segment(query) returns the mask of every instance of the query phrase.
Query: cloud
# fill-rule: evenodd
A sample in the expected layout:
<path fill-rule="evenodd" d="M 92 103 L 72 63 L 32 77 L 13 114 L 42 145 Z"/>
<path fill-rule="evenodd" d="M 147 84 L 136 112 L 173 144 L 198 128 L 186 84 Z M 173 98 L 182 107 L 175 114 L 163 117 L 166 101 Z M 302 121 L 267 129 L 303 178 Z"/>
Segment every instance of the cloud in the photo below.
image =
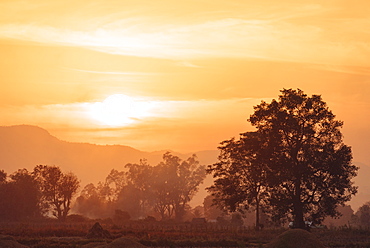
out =
<path fill-rule="evenodd" d="M 9 24 L 0 27 L 0 36 L 4 38 L 17 39 L 47 44 L 67 46 L 78 46 L 113 54 L 160 58 L 181 59 L 187 60 L 197 58 L 222 57 L 247 58 L 258 58 L 276 60 L 331 64 L 366 65 L 370 50 L 369 42 L 353 41 L 334 41 L 335 36 L 326 38 L 325 29 L 319 26 L 297 25 L 286 22 L 275 22 L 256 20 L 230 19 L 224 19 L 192 25 L 169 27 L 157 27 L 161 31 L 147 32 L 116 30 L 106 30 L 100 29 L 93 31 L 61 30 L 54 27 L 29 25 L 21 25 Z"/>
<path fill-rule="evenodd" d="M 5 125 L 21 124 L 44 125 L 52 125 L 77 126 L 86 125 L 86 121 L 89 117 L 87 111 L 88 107 L 86 103 L 72 103 L 70 104 L 62 104 L 40 105 L 7 106 L 3 106 L 0 110 L 1 115 L 4 116 Z M 8 124 L 6 120 L 10 120 Z"/>
<path fill-rule="evenodd" d="M 200 17 L 205 10 L 200 7 L 194 20 L 183 18 L 178 20 L 170 16 L 169 11 L 174 8 L 164 7 L 165 17 L 161 18 L 148 12 L 148 8 L 143 8 L 140 4 L 127 6 L 127 11 L 122 5 L 117 5 L 117 11 L 110 7 L 101 13 L 94 13 L 94 8 L 103 7 L 102 2 L 98 1 L 87 6 L 80 18 L 76 15 L 69 19 L 65 12 L 58 20 L 65 25 L 54 22 L 4 22 L 0 27 L 0 38 L 16 39 L 61 46 L 77 46 L 112 54 L 180 60 L 188 61 L 200 58 L 213 58 L 217 57 L 238 58 L 257 58 L 270 60 L 339 65 L 367 66 L 370 53 L 370 34 L 367 30 L 370 22 L 370 18 L 363 17 L 359 18 L 351 17 L 340 18 L 339 12 L 343 11 L 341 5 L 314 3 L 310 4 L 292 3 L 288 1 L 277 4 L 262 3 L 253 5 L 239 3 L 234 6 L 218 0 L 218 6 L 225 6 L 225 13 L 220 13 L 215 10 Z M 173 10 L 177 13 L 182 10 Z"/>
<path fill-rule="evenodd" d="M 361 75 L 370 76 L 370 68 L 366 67 L 365 67 L 344 66 L 326 65 L 320 64 L 316 65 L 312 64 L 307 67 L 318 70 L 335 72 L 339 73 L 348 74 Z"/>
<path fill-rule="evenodd" d="M 155 75 L 159 73 L 156 73 L 138 72 L 134 72 L 116 71 L 105 71 L 91 70 L 87 70 L 72 68 L 63 68 L 63 69 L 80 72 L 85 73 L 99 74 L 114 75 L 118 75 L 135 76 L 140 76 Z"/>
<path fill-rule="evenodd" d="M 196 68 L 202 68 L 202 66 L 197 65 L 188 61 L 181 61 L 176 64 L 179 66 L 187 67 Z"/>

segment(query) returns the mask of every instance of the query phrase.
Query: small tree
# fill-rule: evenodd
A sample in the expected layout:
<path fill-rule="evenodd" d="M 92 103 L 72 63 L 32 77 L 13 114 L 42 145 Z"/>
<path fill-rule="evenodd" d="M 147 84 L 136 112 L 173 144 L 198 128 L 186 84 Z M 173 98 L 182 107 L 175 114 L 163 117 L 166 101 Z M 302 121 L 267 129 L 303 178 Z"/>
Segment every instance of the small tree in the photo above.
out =
<path fill-rule="evenodd" d="M 323 220 L 323 225 L 335 227 L 347 226 L 347 227 L 353 224 L 354 214 L 354 212 L 350 205 L 345 205 L 343 206 L 339 206 L 337 210 L 340 212 L 341 216 L 338 218 L 330 218 L 332 217 L 325 218 L 324 222 Z"/>
<path fill-rule="evenodd" d="M 82 189 L 80 195 L 76 200 L 76 204 L 74 204 L 74 211 L 76 211 L 76 213 L 82 214 L 90 218 L 106 218 L 109 216 L 105 214 L 105 210 L 106 204 L 105 199 L 100 194 L 98 190 L 93 183 L 89 183 Z"/>
<path fill-rule="evenodd" d="M 71 208 L 71 202 L 72 198 L 75 194 L 80 186 L 78 178 L 72 173 L 70 172 L 65 174 L 64 174 L 61 181 L 60 189 L 62 204 L 63 204 L 62 211 L 62 220 L 65 220 Z M 58 219 L 60 219 L 59 215 L 58 214 Z"/>
<path fill-rule="evenodd" d="M 0 184 L 6 183 L 7 175 L 7 174 L 4 170 L 0 170 Z"/>
<path fill-rule="evenodd" d="M 225 212 L 221 209 L 222 207 L 222 205 L 215 205 L 214 202 L 215 197 L 211 195 L 209 195 L 205 197 L 203 203 L 204 210 L 204 214 L 206 218 L 212 220 L 216 220 L 217 218 L 225 215 Z"/>
<path fill-rule="evenodd" d="M 155 197 L 155 211 L 160 214 L 162 219 L 167 219 L 175 216 L 176 220 L 181 221 L 186 211 L 187 205 L 198 190 L 206 175 L 205 167 L 200 165 L 195 155 L 191 156 L 187 160 L 183 161 L 178 157 L 167 152 L 163 156 L 163 161 L 153 168 L 152 178 L 150 182 L 152 195 Z"/>
<path fill-rule="evenodd" d="M 111 201 L 115 201 L 117 200 L 119 195 L 123 188 L 127 185 L 127 181 L 125 172 L 123 171 L 118 171 L 114 169 L 113 168 L 106 178 L 105 183 L 104 185 L 108 188 L 110 189 L 110 195 L 109 197 Z"/>
<path fill-rule="evenodd" d="M 14 173 L 10 175 L 10 180 L 7 181 L 5 177 L 0 184 L 0 219 L 4 220 L 8 220 L 19 221 L 28 219 L 32 218 L 36 218 L 41 216 L 41 210 L 39 207 L 39 202 L 40 196 L 38 187 L 37 183 L 31 174 L 25 169 L 20 169 Z"/>
<path fill-rule="evenodd" d="M 182 221 L 185 214 L 187 205 L 196 193 L 198 192 L 199 186 L 203 181 L 206 175 L 205 166 L 201 166 L 198 161 L 196 155 L 192 155 L 192 156 L 178 164 L 176 178 L 175 190 L 174 194 L 172 198 L 173 202 L 173 206 L 177 220 Z M 167 159 L 171 160 L 172 156 L 169 154 L 165 154 L 164 158 L 167 163 Z"/>
<path fill-rule="evenodd" d="M 221 142 L 220 151 L 219 162 L 209 166 L 207 172 L 212 173 L 215 180 L 213 186 L 207 188 L 215 198 L 215 203 L 232 212 L 238 210 L 242 213 L 252 207 L 254 207 L 256 213 L 255 222 L 256 229 L 259 230 L 260 226 L 260 212 L 266 203 L 267 192 L 266 175 L 266 162 L 262 147 L 266 144 L 262 136 L 256 132 L 249 132 L 241 134 L 240 140 L 231 139 Z"/>
<path fill-rule="evenodd" d="M 369 228 L 370 226 L 370 202 L 367 202 L 359 208 L 354 217 L 355 223 L 361 227 L 365 228 Z"/>
<path fill-rule="evenodd" d="M 47 206 L 52 208 L 52 214 L 60 220 L 63 221 L 65 220 L 70 210 L 71 199 L 77 191 L 79 187 L 79 181 L 77 177 L 72 173 L 63 174 L 60 169 L 60 168 L 56 166 L 39 165 L 34 168 L 33 174 L 37 180 L 39 184 L 42 195 L 43 202 Z"/>

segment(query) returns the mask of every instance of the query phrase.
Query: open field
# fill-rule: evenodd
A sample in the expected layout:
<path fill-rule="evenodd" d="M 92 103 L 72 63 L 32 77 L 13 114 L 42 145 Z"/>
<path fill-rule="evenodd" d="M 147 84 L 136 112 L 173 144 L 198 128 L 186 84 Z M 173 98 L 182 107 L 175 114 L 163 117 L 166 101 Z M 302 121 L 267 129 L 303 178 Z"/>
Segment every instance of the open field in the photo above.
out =
<path fill-rule="evenodd" d="M 189 224 L 171 224 L 155 223 L 151 224 L 136 222 L 127 223 L 123 225 L 106 224 L 102 224 L 103 228 L 109 231 L 112 237 L 108 238 L 96 238 L 90 239 L 86 238 L 88 231 L 94 223 L 92 222 L 84 223 L 0 223 L 0 234 L 12 236 L 17 241 L 22 244 L 32 248 L 53 247 L 83 247 L 89 244 L 91 245 L 96 242 L 108 243 L 120 237 L 125 237 L 136 241 L 149 247 L 262 247 L 287 229 L 268 229 L 258 232 L 253 229 L 227 226 L 211 225 L 196 226 Z M 343 228 L 334 230 L 326 229 L 313 229 L 311 232 L 327 247 L 343 247 L 350 248 L 370 247 L 370 230 L 365 230 L 350 228 Z"/>

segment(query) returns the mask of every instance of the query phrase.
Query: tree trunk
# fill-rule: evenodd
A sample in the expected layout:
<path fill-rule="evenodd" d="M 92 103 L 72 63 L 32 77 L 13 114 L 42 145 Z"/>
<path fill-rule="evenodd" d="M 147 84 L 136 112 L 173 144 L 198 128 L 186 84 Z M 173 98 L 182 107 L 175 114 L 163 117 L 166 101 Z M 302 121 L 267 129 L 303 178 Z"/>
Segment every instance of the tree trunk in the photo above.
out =
<path fill-rule="evenodd" d="M 165 213 L 166 209 L 160 206 L 159 208 L 158 206 L 158 210 L 160 211 L 158 211 L 160 214 L 161 215 L 161 219 L 162 221 L 166 219 Z"/>
<path fill-rule="evenodd" d="M 293 210 L 294 218 L 293 227 L 295 228 L 306 229 L 306 228 L 303 216 L 303 204 L 301 201 L 301 189 L 300 184 L 301 186 L 301 181 L 299 177 L 295 182 L 295 193 L 293 203 L 294 212 Z"/>
<path fill-rule="evenodd" d="M 175 213 L 175 220 L 178 222 L 182 222 L 185 214 L 185 204 L 176 204 Z"/>
<path fill-rule="evenodd" d="M 60 204 L 56 204 L 55 210 L 57 211 L 56 214 L 57 219 L 60 221 L 62 220 L 62 212 L 61 205 Z"/>
<path fill-rule="evenodd" d="M 294 206 L 294 223 L 293 227 L 295 228 L 306 229 L 306 228 L 303 216 L 303 207 L 301 202 L 295 201 Z"/>
<path fill-rule="evenodd" d="M 256 213 L 255 220 L 256 218 L 255 224 L 256 226 L 255 227 L 256 231 L 259 231 L 261 226 L 260 223 L 260 218 L 259 220 L 260 215 L 260 211 L 259 200 L 257 196 L 256 199 Z"/>
<path fill-rule="evenodd" d="M 70 210 L 70 200 L 68 199 L 64 199 L 63 204 L 62 217 L 62 221 L 66 221 L 68 214 Z"/>

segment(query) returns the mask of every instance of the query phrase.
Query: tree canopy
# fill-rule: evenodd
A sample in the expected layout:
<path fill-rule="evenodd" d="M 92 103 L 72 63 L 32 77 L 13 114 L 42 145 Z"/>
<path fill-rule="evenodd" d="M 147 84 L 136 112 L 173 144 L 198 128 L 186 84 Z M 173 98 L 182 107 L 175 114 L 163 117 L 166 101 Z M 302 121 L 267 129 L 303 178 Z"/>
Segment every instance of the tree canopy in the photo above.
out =
<path fill-rule="evenodd" d="M 70 210 L 71 202 L 72 198 L 77 191 L 79 187 L 79 181 L 77 177 L 72 173 L 63 173 L 58 166 L 53 166 L 43 165 L 39 165 L 34 168 L 33 174 L 39 185 L 42 197 L 42 200 L 47 209 L 51 208 L 52 214 L 60 220 L 65 220 Z"/>
<path fill-rule="evenodd" d="M 301 90 L 283 89 L 277 100 L 273 100 L 269 103 L 263 101 L 258 105 L 254 107 L 254 112 L 250 117 L 249 122 L 256 128 L 255 132 L 245 134 L 238 140 L 233 139 L 221 143 L 221 154 L 218 162 L 208 168 L 209 173 L 213 173 L 216 180 L 211 190 L 219 203 L 232 208 L 242 205 L 247 206 L 256 205 L 256 199 L 251 200 L 256 194 L 254 188 L 260 184 L 266 192 L 264 196 L 272 211 L 270 212 L 276 220 L 290 214 L 296 227 L 304 228 L 304 218 L 320 222 L 326 216 L 338 216 L 337 206 L 349 201 L 357 191 L 351 180 L 355 177 L 358 168 L 351 163 L 352 157 L 351 148 L 344 144 L 340 129 L 344 123 L 337 120 L 319 95 L 308 96 Z M 226 181 L 234 187 L 220 186 L 222 181 Z M 238 197 L 232 201 L 228 201 L 235 192 Z M 234 175 L 240 175 L 240 180 Z"/>
<path fill-rule="evenodd" d="M 37 182 L 34 179 L 31 173 L 30 173 L 25 169 L 19 169 L 19 170 L 10 175 L 8 181 L 6 172 L 0 171 L 0 220 L 16 221 L 36 218 L 41 216 L 41 211 L 39 203 L 40 198 L 40 194 Z"/>
<path fill-rule="evenodd" d="M 163 160 L 158 164 L 154 166 L 149 165 L 146 160 L 142 160 L 137 164 L 125 164 L 126 171 L 122 171 L 112 170 L 103 183 L 99 183 L 97 188 L 92 184 L 87 185 L 82 191 L 80 196 L 77 200 L 77 211 L 95 217 L 108 216 L 107 212 L 111 212 L 116 209 L 128 212 L 133 219 L 145 217 L 148 213 L 156 215 L 163 220 L 174 219 L 182 221 L 188 204 L 198 190 L 206 175 L 205 166 L 200 165 L 195 155 L 191 156 L 187 159 L 183 160 L 167 151 L 163 156 Z M 95 203 L 93 207 L 91 203 Z"/>
<path fill-rule="evenodd" d="M 0 171 L 0 197 L 3 201 L 0 201 L 0 220 L 22 220 L 42 217 L 47 216 L 50 212 L 60 220 L 65 220 L 71 208 L 71 201 L 79 186 L 79 181 L 75 175 L 71 173 L 63 173 L 58 166 L 39 165 L 34 168 L 32 173 L 25 169 L 20 169 L 9 176 L 9 179 L 4 171 Z"/>

